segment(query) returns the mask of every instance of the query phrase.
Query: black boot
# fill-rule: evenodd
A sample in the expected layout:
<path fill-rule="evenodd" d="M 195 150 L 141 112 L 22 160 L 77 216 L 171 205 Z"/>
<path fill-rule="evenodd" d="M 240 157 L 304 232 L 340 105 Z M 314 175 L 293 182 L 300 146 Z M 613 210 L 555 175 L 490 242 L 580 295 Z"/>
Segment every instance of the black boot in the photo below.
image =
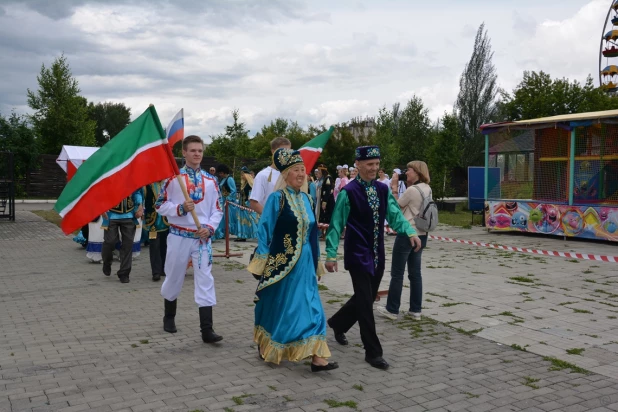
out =
<path fill-rule="evenodd" d="M 201 332 L 203 341 L 206 343 L 213 343 L 221 341 L 223 337 L 214 333 L 212 326 L 213 326 L 212 306 L 206 306 L 204 307 L 199 307 L 200 325 Z"/>
<path fill-rule="evenodd" d="M 164 331 L 171 333 L 176 333 L 177 331 L 175 324 L 175 319 L 177 304 L 177 299 L 173 301 L 170 301 L 166 299 L 164 300 L 165 314 L 163 320 L 163 327 Z"/>

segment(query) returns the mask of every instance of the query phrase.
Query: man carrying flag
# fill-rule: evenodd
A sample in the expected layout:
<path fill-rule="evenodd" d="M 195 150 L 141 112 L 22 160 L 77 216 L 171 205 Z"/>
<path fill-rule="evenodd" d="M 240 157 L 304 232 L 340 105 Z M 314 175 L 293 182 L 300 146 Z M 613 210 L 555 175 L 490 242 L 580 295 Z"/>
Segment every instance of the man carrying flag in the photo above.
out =
<path fill-rule="evenodd" d="M 178 297 L 181 291 L 186 272 L 187 262 L 191 259 L 194 268 L 195 300 L 199 308 L 201 334 L 204 342 L 213 343 L 223 339 L 213 331 L 213 307 L 216 303 L 214 280 L 211 272 L 212 266 L 212 252 L 211 239 L 223 216 L 219 203 L 219 187 L 214 177 L 199 167 L 203 157 L 204 143 L 200 137 L 193 135 L 183 139 L 183 154 L 186 164 L 175 179 L 169 179 L 164 185 L 156 205 L 157 212 L 168 219 L 170 226 L 167 242 L 167 253 L 165 267 L 166 278 L 160 291 L 164 299 L 164 315 L 163 322 L 164 330 L 171 333 L 176 333 L 175 319 Z M 191 215 L 194 210 L 201 227 L 197 227 Z M 185 196 L 179 180 L 183 182 L 189 196 L 189 201 Z"/>

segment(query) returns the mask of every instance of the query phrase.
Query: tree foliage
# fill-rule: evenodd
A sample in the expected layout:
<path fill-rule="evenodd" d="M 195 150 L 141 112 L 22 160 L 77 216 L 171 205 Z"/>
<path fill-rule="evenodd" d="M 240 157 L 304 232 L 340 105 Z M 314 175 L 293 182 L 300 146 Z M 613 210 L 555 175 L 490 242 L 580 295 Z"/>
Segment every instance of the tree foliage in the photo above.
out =
<path fill-rule="evenodd" d="M 66 57 L 62 55 L 54 61 L 48 69 L 43 63 L 37 80 L 40 88 L 36 91 L 27 90 L 28 104 L 35 112 L 30 118 L 35 134 L 40 140 L 41 149 L 43 153 L 56 154 L 60 152 L 62 145 L 78 145 L 91 146 L 95 144 L 95 122 L 89 119 L 86 99 L 79 95 L 80 91 L 77 80 L 73 77 Z"/>
<path fill-rule="evenodd" d="M 461 158 L 462 146 L 462 127 L 456 114 L 454 113 L 445 113 L 438 123 L 435 132 L 435 137 L 432 146 L 429 150 L 428 161 L 428 166 L 430 170 L 431 184 L 434 199 L 439 200 L 452 195 L 454 191 L 451 185 L 451 178 L 453 171 L 459 164 Z"/>
<path fill-rule="evenodd" d="M 29 170 L 33 169 L 36 166 L 39 153 L 38 145 L 32 128 L 29 126 L 27 117 L 18 115 L 14 111 L 7 119 L 0 114 L 0 151 L 8 151 L 13 153 L 14 159 L 14 174 L 16 178 L 24 178 Z"/>
<path fill-rule="evenodd" d="M 251 157 L 251 141 L 249 137 L 249 130 L 245 128 L 245 123 L 239 121 L 240 117 L 239 110 L 237 109 L 232 111 L 233 124 L 225 127 L 225 133 L 215 136 L 211 136 L 212 141 L 207 150 L 207 154 L 215 157 L 219 162 L 228 165 L 231 169 L 234 164 L 244 159 Z"/>
<path fill-rule="evenodd" d="M 595 87 L 592 77 L 589 75 L 583 85 L 575 80 L 553 78 L 547 73 L 543 72 L 525 71 L 522 80 L 515 88 L 511 94 L 502 90 L 498 119 L 502 121 L 512 121 L 537 118 L 557 115 L 616 109 L 618 108 L 618 97 L 611 96 L 599 88 Z"/>
<path fill-rule="evenodd" d="M 482 164 L 483 159 L 484 139 L 478 128 L 483 124 L 492 120 L 496 109 L 496 99 L 498 94 L 496 69 L 492 62 L 493 54 L 490 41 L 483 22 L 476 33 L 472 56 L 466 65 L 460 79 L 460 90 L 455 105 L 462 128 L 463 136 L 463 147 L 461 165 L 466 168 L 469 166 Z"/>
<path fill-rule="evenodd" d="M 401 166 L 412 160 L 426 160 L 432 143 L 431 124 L 427 109 L 419 96 L 413 96 L 407 103 L 405 107 L 401 109 L 399 103 L 393 104 L 391 111 L 384 107 L 380 109 L 376 122 L 376 131 L 373 142 L 381 147 L 382 164 L 387 171 L 397 166 Z"/>
<path fill-rule="evenodd" d="M 100 102 L 96 104 L 91 102 L 88 106 L 89 119 L 96 123 L 95 130 L 95 142 L 97 146 L 102 146 L 122 130 L 130 123 L 131 113 L 130 109 L 125 106 L 124 103 Z"/>

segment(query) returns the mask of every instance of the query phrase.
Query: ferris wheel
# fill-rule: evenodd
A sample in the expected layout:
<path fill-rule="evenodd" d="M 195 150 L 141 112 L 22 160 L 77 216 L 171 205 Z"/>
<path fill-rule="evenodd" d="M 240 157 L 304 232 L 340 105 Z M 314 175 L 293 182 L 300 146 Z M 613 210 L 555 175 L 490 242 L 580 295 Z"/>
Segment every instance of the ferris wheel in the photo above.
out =
<path fill-rule="evenodd" d="M 600 87 L 604 89 L 609 93 L 614 93 L 618 91 L 618 0 L 612 0 L 605 21 L 603 28 L 599 54 L 599 79 Z"/>

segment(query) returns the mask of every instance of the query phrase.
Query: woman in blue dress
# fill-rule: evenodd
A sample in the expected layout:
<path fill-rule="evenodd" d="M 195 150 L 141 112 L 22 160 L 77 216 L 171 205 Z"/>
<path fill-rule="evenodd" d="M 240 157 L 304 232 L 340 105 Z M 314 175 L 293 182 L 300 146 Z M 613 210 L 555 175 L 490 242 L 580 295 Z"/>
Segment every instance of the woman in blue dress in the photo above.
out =
<path fill-rule="evenodd" d="M 273 153 L 274 163 L 281 174 L 273 192 L 267 199 L 258 227 L 258 246 L 254 257 L 248 267 L 248 271 L 260 276 L 256 294 L 254 340 L 258 345 L 260 356 L 265 361 L 279 364 L 282 360 L 297 361 L 311 357 L 311 368 L 313 372 L 337 369 L 337 363 L 326 361 L 331 355 L 326 340 L 326 321 L 318 290 L 317 280 L 324 272 L 319 256 L 318 231 L 311 201 L 306 191 L 306 176 L 305 167 L 299 152 L 281 148 Z"/>

